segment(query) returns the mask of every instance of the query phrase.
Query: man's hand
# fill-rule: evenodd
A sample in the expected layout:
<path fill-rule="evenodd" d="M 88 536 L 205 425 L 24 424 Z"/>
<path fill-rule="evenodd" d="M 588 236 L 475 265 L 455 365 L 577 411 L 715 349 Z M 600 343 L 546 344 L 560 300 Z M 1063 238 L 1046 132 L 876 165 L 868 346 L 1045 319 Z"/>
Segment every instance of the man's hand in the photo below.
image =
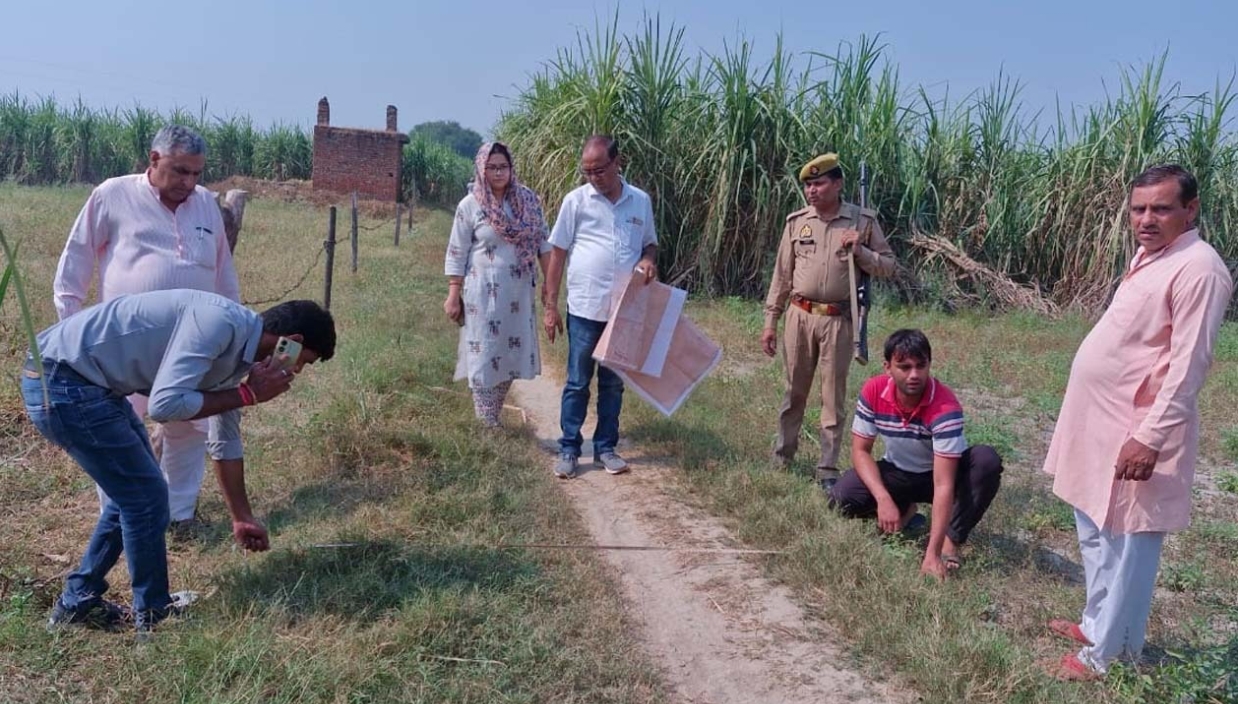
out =
<path fill-rule="evenodd" d="M 1122 446 L 1115 465 L 1115 480 L 1146 481 L 1152 476 L 1159 454 L 1156 450 L 1149 448 L 1133 438 L 1129 438 Z"/>
<path fill-rule="evenodd" d="M 860 240 L 860 233 L 854 229 L 846 229 L 841 232 L 841 244 L 844 249 L 850 249 Z"/>
<path fill-rule="evenodd" d="M 557 334 L 561 334 L 564 330 L 562 319 L 556 305 L 544 305 L 543 326 L 549 340 L 553 345 Z"/>
<path fill-rule="evenodd" d="M 765 328 L 762 333 L 761 338 L 761 345 L 764 352 L 767 356 L 771 357 L 775 356 L 776 350 L 776 329 L 770 328 Z"/>
<path fill-rule="evenodd" d="M 656 263 L 652 257 L 642 257 L 637 264 L 634 270 L 634 276 L 643 277 L 643 283 L 646 285 L 655 280 L 657 276 L 657 270 Z"/>
<path fill-rule="evenodd" d="M 920 572 L 922 575 L 931 576 L 939 581 L 943 581 L 947 578 L 948 571 L 947 567 L 939 555 L 931 555 L 926 553 L 921 566 Z"/>
<path fill-rule="evenodd" d="M 902 526 L 902 513 L 892 499 L 887 498 L 884 500 L 879 500 L 877 507 L 877 520 L 878 526 L 881 532 L 889 534 L 895 533 L 901 530 Z"/>
<path fill-rule="evenodd" d="M 272 355 L 272 356 L 251 366 L 247 379 L 248 386 L 253 392 L 257 403 L 262 403 L 270 400 L 287 391 L 295 377 L 295 373 L 291 370 L 283 368 L 283 364 Z"/>
<path fill-rule="evenodd" d="M 269 538 L 267 530 L 257 521 L 251 519 L 244 521 L 233 521 L 232 526 L 234 539 L 238 545 L 248 551 L 261 552 L 269 549 Z"/>
<path fill-rule="evenodd" d="M 448 295 L 443 304 L 443 308 L 448 317 L 459 326 L 464 325 L 464 311 L 462 302 L 458 287 L 452 286 L 449 290 Z"/>

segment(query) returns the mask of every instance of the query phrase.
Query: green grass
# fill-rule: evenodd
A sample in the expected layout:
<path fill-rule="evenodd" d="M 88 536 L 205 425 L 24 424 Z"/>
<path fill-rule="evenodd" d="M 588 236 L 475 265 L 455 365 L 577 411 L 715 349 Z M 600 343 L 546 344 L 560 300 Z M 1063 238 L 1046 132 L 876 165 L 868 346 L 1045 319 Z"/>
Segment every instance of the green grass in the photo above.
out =
<path fill-rule="evenodd" d="M 1227 459 L 1234 462 L 1238 462 L 1238 428 L 1234 427 L 1229 427 L 1222 431 L 1221 436 L 1223 449 Z"/>
<path fill-rule="evenodd" d="M 1238 494 L 1238 473 L 1232 472 L 1220 472 L 1217 476 L 1217 485 L 1220 490 L 1234 494 Z"/>
<path fill-rule="evenodd" d="M 788 555 L 770 560 L 770 572 L 793 587 L 807 606 L 834 623 L 860 654 L 893 668 L 929 702 L 1092 702 L 1171 701 L 1166 692 L 1199 693 L 1217 670 L 1216 656 L 1235 647 L 1233 633 L 1238 624 L 1238 555 L 1231 549 L 1238 513 L 1231 501 L 1199 501 L 1195 509 L 1195 526 L 1169 540 L 1150 628 L 1150 653 L 1168 651 L 1162 666 L 1146 667 L 1103 684 L 1062 687 L 1039 674 L 1038 659 L 1063 655 L 1069 647 L 1046 634 L 1046 620 L 1079 614 L 1084 598 L 1072 509 L 1051 495 L 1048 477 L 1039 472 L 1073 354 L 1090 325 L 1079 317 L 1050 320 L 1027 314 L 949 314 L 917 308 L 880 307 L 874 313 L 871 339 L 878 343 L 896 327 L 924 328 L 934 346 L 933 372 L 958 391 L 968 417 L 968 440 L 993 444 L 1006 459 L 1002 490 L 971 541 L 961 577 L 938 587 L 917 575 L 924 544 L 878 538 L 871 522 L 842 520 L 826 509 L 824 499 L 805 475 L 815 459 L 815 441 L 802 442 L 797 474 L 772 471 L 768 461 L 782 389 L 781 365 L 759 353 L 759 304 L 732 299 L 691 301 L 688 313 L 726 347 L 724 365 L 671 420 L 639 404 L 625 409 L 625 428 L 633 438 L 679 460 L 686 489 L 714 511 L 732 518 L 738 536 L 754 547 L 787 550 Z M 1238 390 L 1210 382 L 1202 396 L 1203 427 L 1201 472 L 1224 452 L 1219 429 L 1228 425 Z M 1232 374 L 1238 363 L 1232 349 L 1219 351 L 1213 375 Z M 854 390 L 880 367 L 853 367 L 848 387 Z M 1193 626 L 1202 618 L 1212 626 L 1204 630 Z M 1235 334 L 1231 323 L 1222 337 Z"/>
<path fill-rule="evenodd" d="M 452 382 L 456 329 L 441 316 L 425 315 L 441 305 L 441 257 L 451 214 L 434 211 L 395 249 L 386 228 L 363 231 L 360 270 L 354 277 L 339 258 L 332 304 L 341 339 L 335 360 L 310 368 L 290 394 L 245 414 L 247 477 L 254 507 L 273 533 L 270 553 L 246 555 L 232 549 L 226 514 L 217 490 L 208 482 L 199 510 L 211 527 L 194 541 L 170 548 L 171 585 L 208 593 L 190 619 L 164 627 L 151 646 L 137 646 L 130 635 L 78 631 L 49 636 L 42 626 L 68 563 L 78 558 L 97 510 L 92 486 L 62 453 L 50 447 L 25 423 L 12 384 L 0 389 L 0 566 L 0 700 L 16 702 L 658 702 L 666 698 L 662 686 L 630 633 L 612 577 L 590 555 L 500 548 L 504 545 L 552 542 L 565 531 L 584 530 L 549 476 L 529 434 L 521 429 L 481 435 L 474 424 L 466 388 Z M 257 200 L 249 208 L 237 257 L 244 297 L 260 299 L 285 290 L 312 261 L 325 229 L 325 210 L 303 204 Z M 86 189 L 26 189 L 0 184 L 0 227 L 21 245 L 36 320 L 41 326 L 53 320 L 50 274 Z M 0 354 L 7 375 L 17 368 L 23 344 L 7 336 Z M 314 275 L 294 296 L 320 298 L 322 281 Z M 124 565 L 114 573 L 114 597 L 128 599 Z M 0 325 L 11 325 L 14 313 L 8 301 L 0 311 Z"/>

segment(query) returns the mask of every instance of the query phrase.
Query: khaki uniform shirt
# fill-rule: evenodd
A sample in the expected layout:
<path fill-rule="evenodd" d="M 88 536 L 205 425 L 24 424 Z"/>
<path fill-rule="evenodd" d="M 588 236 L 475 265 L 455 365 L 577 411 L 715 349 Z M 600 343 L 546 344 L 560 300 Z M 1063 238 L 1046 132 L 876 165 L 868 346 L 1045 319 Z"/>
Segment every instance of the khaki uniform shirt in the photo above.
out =
<path fill-rule="evenodd" d="M 834 216 L 824 221 L 812 206 L 788 214 L 778 250 L 773 276 L 765 304 L 765 328 L 775 328 L 792 294 L 817 302 L 849 305 L 851 283 L 846 251 L 841 244 L 842 231 L 852 228 L 860 232 L 860 241 L 855 248 L 855 259 L 858 266 L 872 276 L 889 277 L 894 273 L 896 265 L 893 253 L 872 210 L 862 209 L 854 204 L 844 202 Z"/>

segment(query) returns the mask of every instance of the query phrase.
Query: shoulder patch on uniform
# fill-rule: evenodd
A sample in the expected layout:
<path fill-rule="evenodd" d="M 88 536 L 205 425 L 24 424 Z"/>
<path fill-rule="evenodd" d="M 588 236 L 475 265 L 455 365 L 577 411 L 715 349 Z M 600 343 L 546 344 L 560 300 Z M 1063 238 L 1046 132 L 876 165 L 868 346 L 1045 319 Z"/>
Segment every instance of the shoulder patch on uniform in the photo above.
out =
<path fill-rule="evenodd" d="M 795 211 L 791 213 L 786 216 L 786 221 L 790 221 L 795 218 L 808 213 L 811 209 L 811 207 L 806 207 L 799 210 Z"/>

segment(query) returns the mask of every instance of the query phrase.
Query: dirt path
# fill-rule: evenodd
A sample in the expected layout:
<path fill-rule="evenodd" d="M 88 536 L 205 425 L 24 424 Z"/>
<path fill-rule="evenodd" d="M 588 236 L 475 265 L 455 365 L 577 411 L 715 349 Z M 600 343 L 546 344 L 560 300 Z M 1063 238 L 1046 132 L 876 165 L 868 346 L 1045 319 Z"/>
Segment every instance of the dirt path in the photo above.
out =
<path fill-rule="evenodd" d="M 823 702 L 876 703 L 914 702 L 915 697 L 883 683 L 875 683 L 848 666 L 848 659 L 837 645 L 838 637 L 826 624 L 807 618 L 792 600 L 788 590 L 765 579 L 750 557 L 737 553 L 690 552 L 681 549 L 742 548 L 716 519 L 673 498 L 665 489 L 672 469 L 622 442 L 619 449 L 632 466 L 632 472 L 616 477 L 591 467 L 592 452 L 586 440 L 580 477 L 560 483 L 588 528 L 589 538 L 598 545 L 667 546 L 682 550 L 606 550 L 602 553 L 620 577 L 629 612 L 635 617 L 652 660 L 661 667 L 677 701 L 694 704 Z M 515 382 L 514 401 L 525 411 L 547 453 L 547 472 L 557 449 L 560 385 L 544 375 L 530 382 Z M 628 402 L 640 402 L 630 393 Z"/>

